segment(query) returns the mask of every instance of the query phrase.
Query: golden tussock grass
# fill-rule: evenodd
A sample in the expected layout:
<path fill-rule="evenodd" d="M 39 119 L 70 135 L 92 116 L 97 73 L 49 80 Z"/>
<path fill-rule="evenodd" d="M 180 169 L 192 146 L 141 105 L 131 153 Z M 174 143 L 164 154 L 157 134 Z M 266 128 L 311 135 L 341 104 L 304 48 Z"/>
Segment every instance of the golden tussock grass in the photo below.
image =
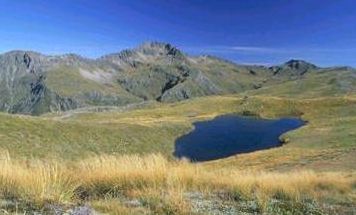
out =
<path fill-rule="evenodd" d="M 4 199 L 14 199 L 29 202 L 40 206 L 47 202 L 51 202 L 63 204 L 84 200 L 93 200 L 122 196 L 129 198 L 141 199 L 151 209 L 158 212 L 165 212 L 164 210 L 185 212 L 189 206 L 185 198 L 186 193 L 196 191 L 207 194 L 217 192 L 224 192 L 228 198 L 251 198 L 256 199 L 262 204 L 272 198 L 285 199 L 293 201 L 298 201 L 305 197 L 317 199 L 335 194 L 350 195 L 355 192 L 356 178 L 354 173 L 330 172 L 318 173 L 311 171 L 271 172 L 231 170 L 217 170 L 206 169 L 204 164 L 194 164 L 184 161 L 169 161 L 163 156 L 158 154 L 145 156 L 131 155 L 118 157 L 104 156 L 88 159 L 72 164 L 46 163 L 37 161 L 27 162 L 21 162 L 12 160 L 7 156 L 0 161 L 0 197 Z M 166 205 L 166 207 L 154 208 L 158 205 Z"/>
<path fill-rule="evenodd" d="M 0 197 L 7 199 L 15 199 L 22 200 L 26 202 L 30 202 L 40 206 L 47 201 L 52 202 L 61 202 L 63 203 L 71 201 L 73 196 L 74 190 L 77 186 L 77 185 L 73 178 L 64 168 L 58 164 L 48 164 L 41 162 L 22 163 L 12 160 L 7 156 L 0 161 Z"/>

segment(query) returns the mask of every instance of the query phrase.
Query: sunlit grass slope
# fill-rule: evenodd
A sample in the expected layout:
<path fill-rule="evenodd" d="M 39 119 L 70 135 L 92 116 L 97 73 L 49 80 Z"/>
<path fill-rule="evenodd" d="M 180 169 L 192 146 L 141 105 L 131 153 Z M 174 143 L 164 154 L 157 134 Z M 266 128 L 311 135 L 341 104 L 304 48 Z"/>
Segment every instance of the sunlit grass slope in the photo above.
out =
<path fill-rule="evenodd" d="M 278 149 L 265 151 L 269 157 L 282 152 L 291 153 L 296 157 L 300 152 L 303 156 L 334 153 L 354 153 L 356 138 L 356 100 L 354 96 L 334 97 L 323 97 L 315 99 L 292 99 L 264 96 L 251 96 L 247 97 L 233 96 L 215 96 L 195 99 L 183 102 L 170 104 L 152 104 L 145 108 L 123 111 L 115 111 L 92 113 L 67 113 L 63 115 L 51 115 L 40 117 L 35 117 L 0 114 L 0 148 L 9 152 L 12 157 L 33 158 L 56 158 L 74 160 L 84 158 L 94 154 L 161 153 L 170 157 L 174 149 L 174 140 L 179 136 L 190 131 L 192 127 L 192 122 L 212 118 L 218 115 L 227 113 L 250 114 L 255 114 L 262 117 L 271 118 L 285 116 L 299 116 L 308 121 L 307 125 L 297 130 L 289 132 L 283 136 L 289 143 Z"/>

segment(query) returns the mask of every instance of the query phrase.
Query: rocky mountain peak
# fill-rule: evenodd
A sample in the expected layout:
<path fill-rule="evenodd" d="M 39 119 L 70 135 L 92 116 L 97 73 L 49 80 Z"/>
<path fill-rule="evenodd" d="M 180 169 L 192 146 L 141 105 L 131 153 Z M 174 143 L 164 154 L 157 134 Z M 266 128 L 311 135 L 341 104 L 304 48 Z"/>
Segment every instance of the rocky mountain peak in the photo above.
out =
<path fill-rule="evenodd" d="M 17 51 L 12 51 L 5 53 L 2 55 L 2 59 L 5 61 L 13 61 L 13 60 L 19 63 L 25 63 L 28 67 L 30 63 L 31 65 L 31 62 L 41 60 L 39 59 L 44 57 L 40 54 L 35 52 L 29 51 L 25 51 L 15 50 Z"/>
<path fill-rule="evenodd" d="M 168 56 L 174 56 L 178 57 L 179 56 L 183 56 L 183 54 L 179 49 L 172 45 L 168 43 L 158 42 L 146 42 L 142 44 L 137 48 L 137 51 L 141 52 L 146 55 L 161 56 L 167 55 Z"/>
<path fill-rule="evenodd" d="M 141 64 L 153 63 L 162 62 L 169 63 L 176 60 L 184 60 L 185 56 L 179 49 L 172 45 L 168 43 L 158 42 L 146 42 L 133 49 L 127 49 L 117 53 L 107 55 L 100 58 L 101 61 L 108 61 L 116 65 L 123 67 L 128 66 L 132 67 L 136 67 Z"/>
<path fill-rule="evenodd" d="M 269 68 L 273 73 L 273 75 L 279 75 L 296 76 L 301 76 L 305 74 L 319 68 L 315 65 L 310 63 L 303 60 L 300 60 L 292 59 L 283 64 L 278 66 L 273 66 Z"/>
<path fill-rule="evenodd" d="M 314 69 L 318 67 L 316 66 L 315 65 L 310 63 L 303 60 L 300 60 L 292 59 L 283 64 L 283 66 L 288 67 L 292 69 L 297 69 L 295 70 L 304 69 Z"/>
<path fill-rule="evenodd" d="M 2 55 L 0 55 L 0 69 L 1 67 L 0 72 L 16 71 L 20 71 L 30 73 L 35 73 L 36 71 L 36 67 L 46 61 L 46 57 L 45 56 L 35 52 L 29 51 L 12 51 L 6 53 Z"/>

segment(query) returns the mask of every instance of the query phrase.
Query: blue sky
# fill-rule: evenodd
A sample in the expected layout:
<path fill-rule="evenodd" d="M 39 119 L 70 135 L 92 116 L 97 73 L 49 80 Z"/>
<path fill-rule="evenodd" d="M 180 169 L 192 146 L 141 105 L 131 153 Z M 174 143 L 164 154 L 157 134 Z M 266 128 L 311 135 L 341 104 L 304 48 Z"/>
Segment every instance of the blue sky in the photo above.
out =
<path fill-rule="evenodd" d="M 356 1 L 352 0 L 191 0 L 102 0 L 98 1 L 82 0 L 0 0 L 0 53 L 16 49 L 37 51 L 48 54 L 76 53 L 89 57 L 94 57 L 132 47 L 148 40 L 170 42 L 189 54 L 212 54 L 232 60 L 239 63 L 266 64 L 278 64 L 293 58 L 303 59 L 322 66 L 341 65 L 348 65 L 356 67 Z"/>

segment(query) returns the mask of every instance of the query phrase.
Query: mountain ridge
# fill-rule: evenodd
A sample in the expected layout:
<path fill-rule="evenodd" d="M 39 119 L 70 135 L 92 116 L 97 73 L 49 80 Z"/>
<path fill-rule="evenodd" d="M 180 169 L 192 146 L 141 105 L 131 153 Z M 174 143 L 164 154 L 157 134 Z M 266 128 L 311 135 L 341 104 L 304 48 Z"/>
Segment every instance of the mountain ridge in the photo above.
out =
<path fill-rule="evenodd" d="M 45 55 L 38 52 L 17 50 L 0 54 L 0 110 L 5 112 L 38 115 L 49 112 L 58 111 L 64 111 L 81 107 L 96 106 L 118 106 L 148 100 L 155 100 L 161 102 L 173 102 L 201 96 L 239 93 L 249 90 L 254 90 L 290 81 L 304 79 L 311 74 L 328 71 L 336 77 L 335 71 L 348 71 L 353 74 L 355 70 L 349 67 L 329 68 L 322 68 L 302 60 L 292 60 L 280 65 L 269 67 L 253 65 L 242 65 L 220 58 L 206 55 L 190 56 L 169 43 L 155 42 L 145 42 L 137 47 L 110 54 L 94 59 L 87 58 L 76 54 L 52 55 Z M 334 85 L 339 84 L 340 92 L 354 92 L 353 85 L 337 78 Z M 354 75 L 346 75 L 353 79 Z"/>
<path fill-rule="evenodd" d="M 74 58 L 81 59 L 87 61 L 98 61 L 103 60 L 108 57 L 123 55 L 123 54 L 131 51 L 137 49 L 137 48 L 127 48 L 120 51 L 101 55 L 101 56 L 93 58 L 84 56 L 76 53 L 51 54 L 45 54 L 38 51 L 17 49 L 7 51 L 0 53 L 0 56 L 6 55 L 17 54 L 25 54 L 25 53 L 44 57 L 53 58 Z M 209 54 L 200 54 L 202 55 L 187 55 L 194 58 L 210 58 L 241 66 L 252 66 L 270 68 L 278 66 L 289 65 L 295 62 L 302 62 L 306 64 L 312 65 L 316 68 L 322 69 L 335 68 L 343 68 L 352 70 L 356 70 L 354 67 L 346 65 L 322 66 L 318 66 L 310 62 L 300 59 L 295 58 L 291 58 L 291 59 L 281 63 L 268 66 L 261 64 L 255 63 L 257 64 L 251 63 L 249 64 L 241 63 L 230 60 L 224 58 Z M 151 43 L 160 43 L 164 44 L 171 45 L 170 43 L 156 42 Z M 139 48 L 143 44 L 138 46 Z M 150 42 L 145 42 L 144 44 Z M 177 48 L 181 53 L 181 51 Z M 188 54 L 182 53 L 186 55 Z"/>

